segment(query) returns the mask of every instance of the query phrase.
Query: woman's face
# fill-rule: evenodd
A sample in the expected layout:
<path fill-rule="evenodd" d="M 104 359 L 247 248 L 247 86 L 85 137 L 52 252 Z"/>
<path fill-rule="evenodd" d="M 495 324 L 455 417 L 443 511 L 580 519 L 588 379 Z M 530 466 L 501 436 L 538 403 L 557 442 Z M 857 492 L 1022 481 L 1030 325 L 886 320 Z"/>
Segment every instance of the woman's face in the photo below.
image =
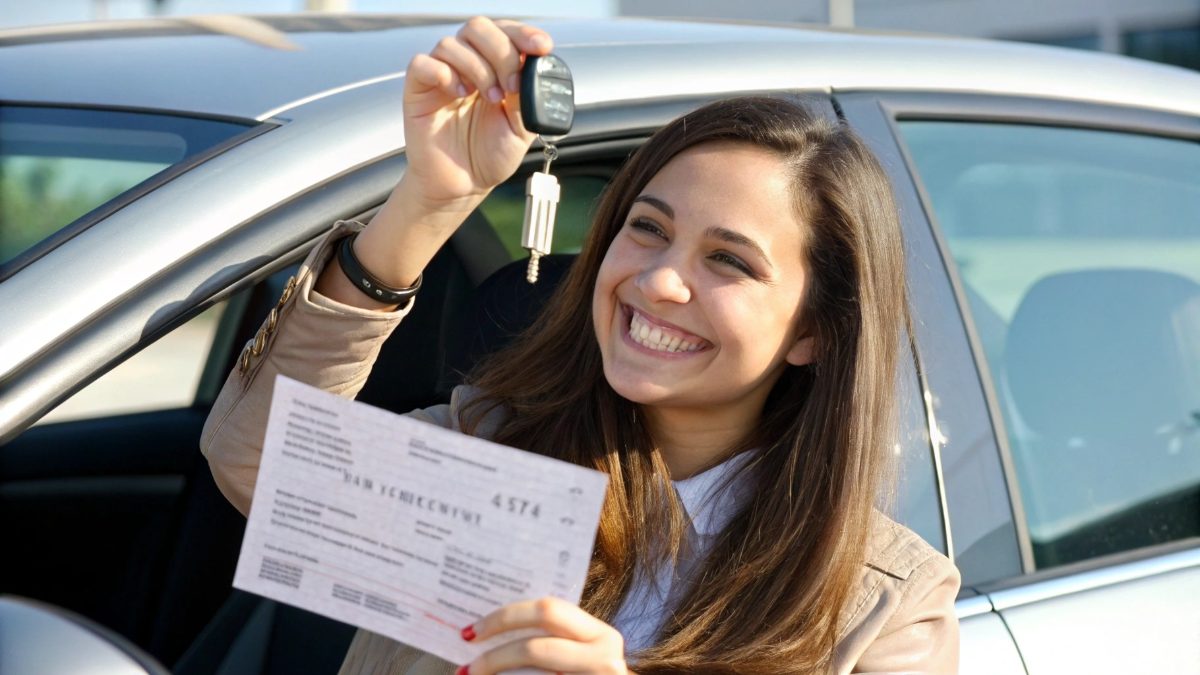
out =
<path fill-rule="evenodd" d="M 776 155 L 749 145 L 724 142 L 699 145 L 677 155 L 649 182 L 636 200 L 601 264 L 593 296 L 593 316 L 607 380 L 617 393 L 631 401 L 655 407 L 712 410 L 732 406 L 751 406 L 757 415 L 771 387 L 788 364 L 799 365 L 811 361 L 813 341 L 798 332 L 803 321 L 801 302 L 807 283 L 802 246 L 804 227 L 795 214 L 787 173 Z"/>

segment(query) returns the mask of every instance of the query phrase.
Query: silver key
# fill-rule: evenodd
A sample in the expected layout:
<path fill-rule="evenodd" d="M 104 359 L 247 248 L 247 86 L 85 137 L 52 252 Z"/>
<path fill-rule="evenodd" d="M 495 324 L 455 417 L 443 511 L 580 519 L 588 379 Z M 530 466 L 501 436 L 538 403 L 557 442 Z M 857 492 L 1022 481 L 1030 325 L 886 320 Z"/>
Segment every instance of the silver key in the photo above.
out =
<path fill-rule="evenodd" d="M 549 173 L 550 164 L 557 158 L 557 147 L 543 139 L 545 163 L 542 171 L 533 173 L 527 181 L 525 210 L 522 235 L 522 246 L 531 252 L 527 270 L 527 279 L 530 284 L 537 282 L 540 257 L 550 254 L 557 205 L 560 198 L 561 188 L 556 177 Z"/>

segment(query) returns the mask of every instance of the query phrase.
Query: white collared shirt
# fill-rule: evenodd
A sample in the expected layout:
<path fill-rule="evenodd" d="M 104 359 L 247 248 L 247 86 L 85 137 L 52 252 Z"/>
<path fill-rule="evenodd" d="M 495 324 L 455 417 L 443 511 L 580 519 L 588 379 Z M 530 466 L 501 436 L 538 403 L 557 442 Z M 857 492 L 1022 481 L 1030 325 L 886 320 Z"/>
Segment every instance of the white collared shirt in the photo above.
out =
<path fill-rule="evenodd" d="M 726 479 L 749 458 L 750 453 L 741 453 L 706 471 L 683 480 L 672 481 L 691 526 L 687 533 L 688 543 L 696 555 L 691 560 L 702 561 L 711 548 L 713 541 L 737 511 L 747 495 L 745 480 L 741 476 L 726 485 Z M 667 613 L 678 599 L 671 595 L 672 588 L 680 578 L 688 576 L 691 565 L 681 561 L 679 569 L 671 569 L 671 561 L 667 561 L 652 580 L 639 571 L 612 624 L 624 637 L 626 654 L 652 646 Z"/>

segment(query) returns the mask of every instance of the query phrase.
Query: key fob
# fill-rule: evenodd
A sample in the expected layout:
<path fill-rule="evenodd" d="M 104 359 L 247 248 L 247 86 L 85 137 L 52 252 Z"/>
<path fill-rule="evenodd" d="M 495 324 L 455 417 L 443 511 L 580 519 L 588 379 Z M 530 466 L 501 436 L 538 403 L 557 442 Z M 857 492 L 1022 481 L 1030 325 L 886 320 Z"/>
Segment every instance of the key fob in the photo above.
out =
<path fill-rule="evenodd" d="M 520 102 L 523 124 L 528 131 L 545 136 L 559 136 L 567 134 L 571 128 L 575 112 L 573 80 L 569 68 L 563 60 L 554 54 L 543 56 L 527 56 L 521 73 Z"/>

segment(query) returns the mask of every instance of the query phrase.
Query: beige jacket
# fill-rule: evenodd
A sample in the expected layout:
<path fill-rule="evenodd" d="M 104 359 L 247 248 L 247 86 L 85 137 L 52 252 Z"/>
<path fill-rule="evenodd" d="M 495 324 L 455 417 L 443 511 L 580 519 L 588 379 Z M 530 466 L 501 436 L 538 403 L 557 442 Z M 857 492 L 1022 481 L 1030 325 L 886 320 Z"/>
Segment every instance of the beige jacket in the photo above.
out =
<path fill-rule="evenodd" d="M 340 220 L 309 256 L 255 337 L 247 344 L 213 407 L 202 433 L 201 449 L 223 494 L 242 512 L 247 513 L 256 478 L 275 375 L 279 373 L 352 399 L 362 387 L 385 339 L 408 312 L 380 313 L 346 306 L 312 292 L 314 282 L 332 255 L 332 242 L 363 225 Z M 859 585 L 845 617 L 835 656 L 835 673 L 886 672 L 957 673 L 958 627 L 954 604 L 961 577 L 951 562 L 909 530 L 880 515 L 873 529 L 868 559 L 863 567 Z M 341 671 L 344 675 L 375 674 L 402 675 L 451 674 L 455 668 L 448 662 L 360 629 L 353 640 Z M 428 422 L 455 428 L 459 391 L 449 404 L 409 413 Z"/>

